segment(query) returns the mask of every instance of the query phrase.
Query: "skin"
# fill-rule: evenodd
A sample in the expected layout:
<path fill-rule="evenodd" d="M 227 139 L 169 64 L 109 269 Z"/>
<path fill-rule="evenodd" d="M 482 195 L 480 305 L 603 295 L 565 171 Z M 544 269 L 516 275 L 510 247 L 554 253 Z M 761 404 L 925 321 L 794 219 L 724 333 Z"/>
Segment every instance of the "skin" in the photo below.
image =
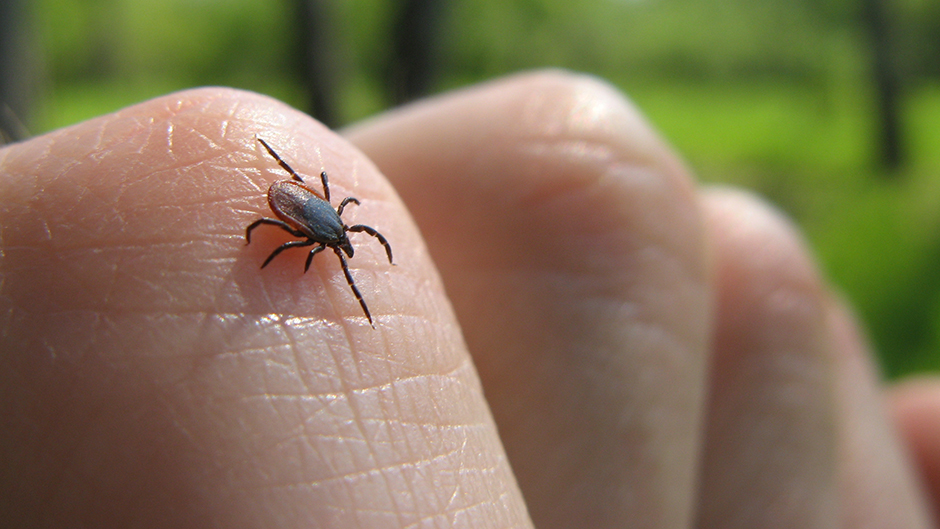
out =
<path fill-rule="evenodd" d="M 797 231 L 781 214 L 744 191 L 700 188 L 667 146 L 622 95 L 597 80 L 559 72 L 540 72 L 501 80 L 392 111 L 338 135 L 302 114 L 266 97 L 216 87 L 174 94 L 0 150 L 0 510 L 15 527 L 340 527 L 921 528 L 930 527 L 940 471 L 940 385 L 928 379 L 885 396 L 853 316 L 822 278 Z M 291 238 L 279 229 L 260 227 L 245 246 L 244 227 L 267 210 L 265 189 L 286 176 L 254 140 L 257 133 L 304 177 L 328 171 L 333 197 L 358 196 L 343 218 L 372 225 L 390 239 L 398 266 L 391 267 L 375 239 L 356 233 L 350 268 L 376 320 L 372 330 L 347 286 L 335 256 L 324 252 L 303 275 L 304 250 L 287 251 L 262 271 L 257 268 L 273 248 Z"/>

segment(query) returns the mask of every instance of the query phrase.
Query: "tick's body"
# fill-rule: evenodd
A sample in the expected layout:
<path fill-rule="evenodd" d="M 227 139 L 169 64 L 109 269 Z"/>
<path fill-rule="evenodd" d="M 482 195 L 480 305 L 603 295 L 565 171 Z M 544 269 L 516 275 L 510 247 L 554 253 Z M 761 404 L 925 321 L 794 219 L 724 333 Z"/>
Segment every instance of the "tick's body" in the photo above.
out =
<path fill-rule="evenodd" d="M 347 281 L 371 325 L 374 325 L 370 312 L 349 271 L 344 251 L 351 259 L 355 252 L 348 238 L 348 232 L 364 232 L 377 238 L 385 248 L 390 264 L 392 260 L 392 250 L 386 238 L 371 227 L 364 225 L 347 226 L 341 218 L 344 208 L 350 203 L 359 204 L 359 200 L 353 197 L 346 197 L 335 211 L 330 203 L 330 194 L 327 173 L 321 172 L 321 178 L 324 194 L 323 198 L 305 185 L 304 181 L 265 141 L 257 139 L 278 163 L 292 176 L 292 180 L 275 181 L 269 188 L 267 195 L 269 206 L 278 219 L 260 218 L 246 228 L 246 238 L 250 244 L 251 232 L 261 224 L 275 225 L 293 235 L 305 239 L 287 242 L 275 249 L 260 267 L 265 268 L 281 251 L 294 247 L 316 246 L 309 252 L 305 265 L 305 273 L 309 268 L 314 256 L 326 248 L 331 248 L 339 258 Z"/>

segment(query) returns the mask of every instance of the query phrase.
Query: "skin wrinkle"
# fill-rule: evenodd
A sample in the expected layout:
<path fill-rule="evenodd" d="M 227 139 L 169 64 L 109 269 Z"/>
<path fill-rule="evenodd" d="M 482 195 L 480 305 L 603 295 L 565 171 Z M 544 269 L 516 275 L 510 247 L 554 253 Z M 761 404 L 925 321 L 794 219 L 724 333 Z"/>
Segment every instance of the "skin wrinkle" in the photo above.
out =
<path fill-rule="evenodd" d="M 403 436 L 405 442 L 405 446 L 407 453 L 407 458 L 416 461 L 420 459 L 411 444 L 408 436 Z M 397 403 L 403 402 L 401 396 L 397 390 L 399 384 L 404 383 L 403 381 L 397 381 L 394 383 L 389 383 L 392 394 L 392 402 Z M 416 498 L 420 497 L 419 492 L 415 489 L 414 484 L 411 480 L 406 480 L 407 485 L 411 498 Z M 386 356 L 385 360 L 387 369 L 389 373 L 393 372 L 390 358 Z M 394 417 L 394 413 L 389 413 L 387 408 L 384 409 L 386 417 Z M 390 425 L 387 421 L 385 424 L 391 429 Z M 383 339 L 386 337 L 383 334 Z"/>
<path fill-rule="evenodd" d="M 359 406 L 352 405 L 353 420 L 357 427 L 361 438 L 365 441 L 368 447 L 368 451 L 372 458 L 372 463 L 376 463 L 375 450 L 373 445 L 369 440 L 366 434 L 366 428 L 360 413 Z M 350 389 L 347 385 L 346 377 L 340 377 L 340 379 L 346 398 L 352 400 L 355 394 Z M 385 487 L 390 503 L 395 503 L 395 499 L 392 493 L 394 489 L 386 478 L 385 480 Z M 359 366 L 358 362 L 354 362 L 357 372 L 357 379 L 363 379 L 362 374 L 359 370 Z M 336 354 L 328 344 L 328 348 L 336 363 L 339 364 L 336 358 Z M 345 326 L 342 326 L 343 330 L 347 333 L 347 342 L 351 344 L 351 339 Z M 399 513 L 398 520 L 398 525 L 404 525 Z M 385 479 L 384 472 L 380 474 Z"/>
<path fill-rule="evenodd" d="M 511 274 L 515 278 L 509 281 L 529 281 L 541 283 L 553 290 L 561 290 L 555 296 L 559 298 L 585 298 L 578 304 L 583 307 L 569 312 L 587 316 L 581 320 L 572 320 L 567 311 L 558 317 L 560 323 L 575 321 L 571 330 L 590 328 L 585 323 L 596 320 L 595 314 L 608 315 L 617 314 L 622 307 L 629 307 L 622 319 L 630 321 L 639 320 L 643 312 L 643 308 L 651 306 L 649 298 L 653 301 L 662 300 L 664 289 L 658 288 L 648 288 L 653 292 L 652 296 L 634 292 L 643 285 L 635 285 L 635 280 L 625 279 L 623 287 L 617 289 L 630 291 L 631 295 L 624 295 L 620 292 L 611 293 L 611 287 L 603 283 L 595 285 L 598 273 L 590 272 L 573 275 L 567 271 L 561 272 L 547 269 L 540 271 Z M 659 246 L 648 246 L 634 254 L 644 256 L 648 261 L 656 263 L 655 269 L 669 268 L 671 274 L 689 278 L 683 284 L 696 285 L 687 266 L 682 266 L 683 261 L 670 255 Z M 679 350 L 688 350 L 694 347 L 695 337 L 705 333 L 704 329 L 692 329 L 682 333 L 673 328 L 669 333 L 677 337 L 687 335 L 680 341 L 689 344 Z M 681 302 L 669 297 L 665 309 L 682 306 Z M 693 288 L 685 295 L 695 297 L 705 294 Z M 680 266 L 662 266 L 663 261 Z M 654 259 L 648 258 L 651 253 L 656 254 Z M 597 306 L 607 306 L 599 310 Z"/>
<path fill-rule="evenodd" d="M 517 149 L 521 155 L 538 160 L 559 159 L 558 166 L 563 164 L 574 165 L 586 162 L 593 166 L 610 165 L 615 156 L 609 145 L 598 142 L 589 142 L 585 140 L 565 140 L 534 138 L 520 145 Z M 572 176 L 591 176 L 577 180 L 567 176 L 552 182 L 540 181 L 536 189 L 529 191 L 527 195 L 513 197 L 503 201 L 514 206 L 522 204 L 532 209 L 549 200 L 567 196 L 572 191 L 587 194 L 590 189 L 601 185 L 603 176 L 593 171 L 579 171 Z"/>
<path fill-rule="evenodd" d="M 79 199 L 81 199 L 77 202 L 81 202 L 82 195 L 84 195 L 84 188 L 79 194 Z M 117 220 L 120 222 L 120 219 Z M 78 207 L 77 205 L 76 207 Z"/>
<path fill-rule="evenodd" d="M 266 489 L 287 488 L 301 486 L 317 487 L 326 485 L 332 482 L 354 482 L 358 480 L 385 474 L 403 474 L 402 470 L 412 469 L 417 470 L 425 467 L 429 467 L 442 460 L 449 459 L 460 460 L 466 446 L 466 442 L 461 446 L 443 453 L 437 454 L 430 458 L 412 461 L 403 461 L 370 468 L 366 470 L 359 470 L 342 473 L 338 472 L 330 476 L 320 477 L 315 480 L 279 483 L 265 482 L 261 487 Z M 316 443 L 307 444 L 312 450 L 316 450 Z M 468 469 L 474 472 L 482 471 L 486 473 L 487 469 Z M 412 495 L 411 498 L 420 498 L 420 495 Z M 394 501 L 394 497 L 389 496 L 390 501 Z M 393 486 L 387 490 L 396 490 Z M 479 428 L 486 428 L 483 424 Z M 451 494 L 452 498 L 457 494 Z"/>
<path fill-rule="evenodd" d="M 520 129 L 524 132 L 535 130 L 535 136 L 550 139 L 573 140 L 591 145 L 599 145 L 611 153 L 608 163 L 619 163 L 634 167 L 660 168 L 656 172 L 662 177 L 686 172 L 662 171 L 663 160 L 671 158 L 661 141 L 654 134 L 632 135 L 630 142 L 617 141 L 623 139 L 622 130 L 636 127 L 645 130 L 653 130 L 639 112 L 618 92 L 606 83 L 591 78 L 583 77 L 571 83 L 567 105 L 558 105 L 556 101 L 549 101 L 548 112 L 542 113 Z M 672 178 L 673 182 L 682 184 L 692 193 L 691 179 L 687 178 Z M 580 118 L 586 114 L 585 109 L 589 109 L 593 119 L 585 120 Z M 544 126 L 554 121 L 558 124 Z"/>
<path fill-rule="evenodd" d="M 402 511 L 399 507 L 396 512 L 402 512 Z M 403 511 L 406 512 L 415 512 L 413 511 Z M 456 495 L 456 492 L 460 492 L 459 491 L 455 491 L 455 493 Z M 380 511 L 383 512 L 389 512 L 387 511 Z M 450 496 L 452 497 L 456 496 L 454 495 Z M 449 453 L 448 455 L 450 455 Z"/>
<path fill-rule="evenodd" d="M 583 293 L 584 287 L 576 283 L 571 283 L 567 272 L 557 273 L 568 281 L 561 281 L 560 284 L 571 286 L 571 290 L 575 290 Z M 575 313 L 594 314 L 610 314 L 610 311 L 606 310 L 599 311 L 593 310 L 579 310 Z M 621 297 L 616 296 L 606 299 L 606 302 L 611 302 L 615 305 L 622 303 Z M 569 322 L 569 315 L 566 311 L 567 316 L 563 317 L 559 316 L 559 323 Z M 683 267 L 682 275 L 689 276 L 688 267 Z M 690 344 L 694 341 L 692 337 L 688 337 L 682 341 Z M 685 347 L 679 348 L 676 350 L 689 350 L 694 347 L 690 345 Z M 665 254 L 660 246 L 656 244 L 655 249 L 660 251 L 657 253 Z M 522 278 L 530 281 L 534 278 L 529 274 L 525 274 L 527 277 Z M 589 279 L 595 275 L 587 272 L 584 276 Z M 682 259 L 672 258 L 673 262 L 681 263 Z M 635 323 L 643 323 L 638 321 L 634 322 L 631 318 L 631 327 Z M 570 325 L 575 328 L 582 328 L 577 324 Z M 695 283 L 689 278 L 688 284 Z M 558 297 L 569 297 L 563 294 Z M 634 296 L 626 296 L 632 299 Z M 632 315 L 635 319 L 638 315 Z M 670 334 L 668 330 L 665 334 Z"/>
<path fill-rule="evenodd" d="M 360 429 L 361 431 L 361 428 Z"/>
<path fill-rule="evenodd" d="M 627 169 L 630 174 L 636 174 L 637 165 L 613 159 L 606 159 L 601 165 L 605 168 L 594 171 L 585 171 L 595 176 L 591 181 L 586 180 L 579 182 L 576 187 L 567 179 L 563 181 L 569 184 L 564 190 L 558 189 L 549 190 L 544 188 L 544 184 L 540 181 L 539 185 L 542 207 L 537 207 L 533 202 L 531 209 L 536 211 L 548 209 L 558 209 L 564 211 L 571 207 L 572 191 L 577 189 L 577 196 L 585 197 L 583 201 L 591 205 L 595 201 L 608 196 L 600 188 L 609 186 L 603 182 L 618 183 L 622 182 L 622 177 L 610 178 L 615 174 L 624 175 L 623 167 Z M 683 239 L 669 246 L 682 249 L 676 255 L 685 254 L 689 251 L 684 243 L 688 236 L 668 237 L 666 232 L 660 230 L 638 229 L 633 232 L 649 233 L 650 244 L 642 241 L 627 241 L 631 246 L 651 248 L 663 248 L 662 254 L 669 254 L 674 252 L 666 252 L 663 242 L 672 239 Z M 684 276 L 702 282 L 701 277 L 695 279 L 695 275 L 701 276 L 701 271 L 694 275 L 690 267 L 692 261 L 683 255 L 684 259 L 677 257 L 673 260 L 679 264 L 686 263 L 690 264 L 683 267 Z M 592 233 L 590 224 L 583 223 L 577 227 L 577 240 L 585 241 L 584 235 Z M 604 242 L 599 242 L 587 245 L 594 248 L 602 248 L 605 255 L 611 253 L 607 248 L 611 245 Z M 603 235 L 611 232 L 606 222 L 597 227 L 597 235 Z M 549 218 L 554 218 L 559 216 L 546 211 L 543 215 Z M 579 257 L 572 265 L 581 265 L 586 262 Z M 595 260 L 610 267 L 608 260 Z M 563 161 L 558 164 L 565 164 L 567 156 L 563 156 Z M 659 179 L 646 179 L 647 182 L 655 182 Z M 608 212 L 611 208 L 599 208 Z M 529 267 L 538 265 L 527 263 Z M 654 171 L 655 175 L 659 176 L 658 171 Z M 608 148 L 606 152 L 614 152 Z M 624 253 L 630 256 L 630 251 Z M 644 193 L 649 194 L 648 188 Z M 589 207 L 586 211 L 592 211 Z"/>

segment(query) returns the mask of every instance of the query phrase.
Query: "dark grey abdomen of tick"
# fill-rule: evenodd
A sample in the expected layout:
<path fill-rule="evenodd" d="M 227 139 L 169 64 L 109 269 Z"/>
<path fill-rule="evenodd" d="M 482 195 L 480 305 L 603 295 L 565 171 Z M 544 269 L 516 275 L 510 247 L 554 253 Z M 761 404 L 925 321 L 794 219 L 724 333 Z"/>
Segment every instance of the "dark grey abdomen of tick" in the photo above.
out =
<path fill-rule="evenodd" d="M 304 204 L 302 210 L 302 214 L 310 231 L 309 235 L 314 239 L 323 242 L 335 242 L 344 238 L 344 230 L 343 223 L 340 217 L 329 203 L 315 196 L 308 199 Z"/>

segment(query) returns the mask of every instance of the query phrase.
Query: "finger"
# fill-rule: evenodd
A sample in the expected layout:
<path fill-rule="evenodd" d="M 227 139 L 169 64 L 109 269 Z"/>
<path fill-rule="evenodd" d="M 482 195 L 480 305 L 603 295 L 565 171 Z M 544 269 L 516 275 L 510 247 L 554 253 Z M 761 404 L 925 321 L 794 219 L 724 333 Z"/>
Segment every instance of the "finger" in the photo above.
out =
<path fill-rule="evenodd" d="M 428 523 L 461 527 L 528 526 L 527 517 L 448 303 L 418 233 L 390 186 L 358 151 L 311 119 L 267 98 L 231 90 L 204 89 L 169 96 L 0 150 L 0 350 L 0 456 L 8 465 L 0 475 L 0 514 L 13 526 L 316 527 L 402 527 Z M 290 177 L 255 140 L 261 136 L 317 191 L 320 171 L 328 171 L 335 203 L 353 193 L 362 205 L 343 214 L 349 223 L 363 221 L 383 233 L 394 247 L 397 267 L 390 267 L 383 247 L 370 237 L 355 233 L 351 274 L 376 318 L 376 330 L 369 325 L 334 256 L 322 251 L 308 274 L 302 274 L 306 250 L 287 250 L 262 271 L 260 265 L 273 249 L 294 237 L 274 226 L 259 226 L 246 248 L 245 227 L 260 216 L 271 216 L 264 196 L 269 183 Z"/>
<path fill-rule="evenodd" d="M 822 289 L 819 278 L 794 229 L 776 212 L 744 193 L 727 190 L 714 190 L 704 195 L 704 205 L 709 218 L 716 264 L 717 314 L 701 491 L 697 526 L 703 528 L 825 528 L 837 526 L 836 435 L 833 395 L 833 361 L 827 341 Z"/>
<path fill-rule="evenodd" d="M 414 214 L 442 274 L 480 373 L 510 459 L 537 527 L 683 527 L 689 525 L 698 439 L 710 299 L 702 224 L 694 188 L 680 164 L 632 107 L 611 88 L 589 78 L 553 72 L 518 76 L 415 105 L 357 127 L 348 134 L 389 176 Z"/>
<path fill-rule="evenodd" d="M 935 520 L 940 516 L 940 380 L 933 376 L 921 376 L 903 382 L 889 391 L 889 411 L 894 423 L 898 426 L 902 438 L 910 452 L 917 476 L 922 480 L 926 490 L 926 502 Z"/>
<path fill-rule="evenodd" d="M 836 399 L 839 418 L 839 440 L 842 529 L 925 529 L 933 527 L 922 490 L 898 436 L 898 431 L 886 414 L 884 397 L 870 353 L 859 332 L 853 317 L 839 301 L 831 300 L 827 305 L 827 322 L 836 359 Z M 935 444 L 932 448 L 934 452 L 940 444 Z"/>

